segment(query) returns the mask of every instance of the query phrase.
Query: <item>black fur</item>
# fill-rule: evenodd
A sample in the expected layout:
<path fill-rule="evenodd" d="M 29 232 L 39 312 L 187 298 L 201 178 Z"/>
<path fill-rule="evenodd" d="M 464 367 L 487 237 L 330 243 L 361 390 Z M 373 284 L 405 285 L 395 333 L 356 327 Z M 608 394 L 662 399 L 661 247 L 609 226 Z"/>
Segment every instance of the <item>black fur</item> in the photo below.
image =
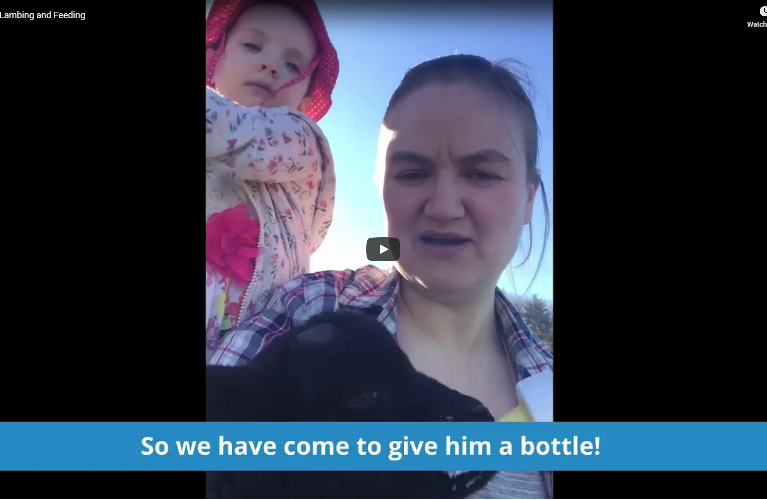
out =
<path fill-rule="evenodd" d="M 493 421 L 491 414 L 479 401 L 449 388 L 429 377 L 416 371 L 390 333 L 371 316 L 357 312 L 337 312 L 321 314 L 271 341 L 247 366 L 233 367 L 207 366 L 207 421 L 412 421 Z M 347 471 L 224 472 L 212 471 L 207 473 L 208 498 L 463 498 L 483 487 L 494 472 L 467 472 L 452 478 L 442 471 Z"/>

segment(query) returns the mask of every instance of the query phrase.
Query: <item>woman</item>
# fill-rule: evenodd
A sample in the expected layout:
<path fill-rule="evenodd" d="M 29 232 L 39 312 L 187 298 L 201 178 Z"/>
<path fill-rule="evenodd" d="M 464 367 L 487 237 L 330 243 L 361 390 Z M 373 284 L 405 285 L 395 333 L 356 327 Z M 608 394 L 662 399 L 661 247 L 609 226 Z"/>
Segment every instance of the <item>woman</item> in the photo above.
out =
<path fill-rule="evenodd" d="M 273 337 L 321 312 L 346 307 L 375 310 L 381 323 L 391 331 L 416 368 L 448 386 L 481 401 L 498 420 L 518 405 L 515 388 L 519 380 L 553 367 L 553 355 L 526 327 L 521 316 L 495 286 L 502 272 L 509 266 L 517 249 L 523 226 L 531 222 L 535 196 L 540 188 L 546 204 L 538 166 L 538 126 L 531 101 L 513 72 L 477 56 L 454 55 L 427 61 L 409 70 L 391 99 L 385 115 L 380 145 L 378 180 L 382 189 L 389 236 L 401 240 L 400 258 L 390 274 L 371 265 L 355 270 L 309 273 L 288 282 L 276 292 L 268 307 L 258 316 L 225 338 L 211 360 L 212 364 L 241 364 L 247 362 Z M 473 498 L 551 498 L 551 472 L 502 471 Z"/>

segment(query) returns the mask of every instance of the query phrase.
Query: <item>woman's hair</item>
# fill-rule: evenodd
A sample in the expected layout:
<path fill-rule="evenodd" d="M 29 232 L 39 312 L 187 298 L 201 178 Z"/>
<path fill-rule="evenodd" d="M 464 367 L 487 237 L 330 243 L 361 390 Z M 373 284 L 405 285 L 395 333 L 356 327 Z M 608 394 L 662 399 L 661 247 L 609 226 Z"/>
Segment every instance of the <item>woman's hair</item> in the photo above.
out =
<path fill-rule="evenodd" d="M 545 189 L 537 168 L 539 156 L 539 140 L 540 132 L 530 95 L 523 86 L 522 81 L 531 87 L 529 79 L 515 73 L 507 67 L 511 61 L 492 62 L 480 56 L 458 54 L 441 57 L 423 62 L 408 70 L 401 82 L 393 94 L 386 110 L 387 116 L 394 107 L 415 90 L 432 83 L 448 83 L 469 82 L 492 92 L 508 105 L 515 106 L 523 118 L 526 159 L 526 176 L 529 183 L 539 185 L 542 199 L 545 219 L 544 236 L 540 257 L 533 279 L 534 280 L 541 267 L 550 231 L 550 213 Z M 529 260 L 533 240 L 532 225 L 530 225 L 528 250 L 520 267 Z M 524 67 L 521 63 L 514 61 L 519 67 Z"/>

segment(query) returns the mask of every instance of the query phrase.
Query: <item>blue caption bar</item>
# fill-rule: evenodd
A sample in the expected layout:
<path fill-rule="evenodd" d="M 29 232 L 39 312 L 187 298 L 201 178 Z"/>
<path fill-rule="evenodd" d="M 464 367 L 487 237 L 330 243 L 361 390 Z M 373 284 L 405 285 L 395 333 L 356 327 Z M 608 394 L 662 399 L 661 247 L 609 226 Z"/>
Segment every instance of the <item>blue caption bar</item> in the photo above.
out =
<path fill-rule="evenodd" d="M 13 470 L 333 470 L 767 470 L 767 423 L 336 423 L 31 423 L 0 423 L 0 470 Z"/>

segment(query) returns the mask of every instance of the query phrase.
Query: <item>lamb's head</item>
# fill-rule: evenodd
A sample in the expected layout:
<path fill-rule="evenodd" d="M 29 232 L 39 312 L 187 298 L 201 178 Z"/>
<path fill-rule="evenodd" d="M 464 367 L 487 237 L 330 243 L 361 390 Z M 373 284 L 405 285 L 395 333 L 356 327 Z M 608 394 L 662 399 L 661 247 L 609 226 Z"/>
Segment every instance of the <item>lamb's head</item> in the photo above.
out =
<path fill-rule="evenodd" d="M 477 400 L 453 390 L 416 370 L 390 333 L 372 316 L 358 312 L 344 311 L 321 314 L 273 339 L 247 365 L 234 367 L 209 366 L 207 374 L 207 415 L 209 421 L 442 421 L 493 421 L 489 411 Z"/>
<path fill-rule="evenodd" d="M 417 371 L 389 332 L 372 317 L 354 312 L 338 312 L 320 315 L 272 340 L 246 365 L 233 367 L 208 366 L 207 409 L 209 421 L 316 421 L 320 422 L 455 421 L 493 421 L 489 411 L 476 400 L 453 390 Z M 251 471 L 226 472 L 213 471 L 208 473 L 208 498 L 409 498 L 461 498 L 485 485 L 493 473 L 467 473 L 453 478 L 443 472 L 413 471 L 380 472 L 374 471 L 341 472 Z"/>
<path fill-rule="evenodd" d="M 296 420 L 313 421 L 493 421 L 492 417 L 486 408 L 476 400 L 451 389 L 416 370 L 390 333 L 370 315 L 345 311 L 318 315 L 306 324 L 289 333 L 288 383 L 294 398 Z"/>

